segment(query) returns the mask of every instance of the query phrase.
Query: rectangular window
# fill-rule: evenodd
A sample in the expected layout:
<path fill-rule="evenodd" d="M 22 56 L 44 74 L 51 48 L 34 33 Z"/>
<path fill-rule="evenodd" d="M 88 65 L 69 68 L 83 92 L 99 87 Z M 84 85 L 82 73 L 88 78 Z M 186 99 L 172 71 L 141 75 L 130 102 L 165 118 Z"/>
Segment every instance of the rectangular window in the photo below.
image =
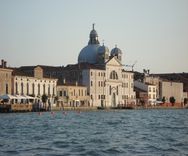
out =
<path fill-rule="evenodd" d="M 151 92 L 151 87 L 149 87 L 149 92 Z"/>
<path fill-rule="evenodd" d="M 64 90 L 63 95 L 66 96 L 66 91 L 65 92 Z"/>
<path fill-rule="evenodd" d="M 153 92 L 155 92 L 155 88 L 153 88 Z"/>
<path fill-rule="evenodd" d="M 100 99 L 100 95 L 99 94 L 98 99 Z"/>
<path fill-rule="evenodd" d="M 93 83 L 92 80 L 90 85 L 93 86 Z"/>
<path fill-rule="evenodd" d="M 60 90 L 59 95 L 62 96 L 62 91 L 61 92 Z"/>
<path fill-rule="evenodd" d="M 155 99 L 156 98 L 154 93 L 153 95 L 153 99 Z"/>
<path fill-rule="evenodd" d="M 100 88 L 100 80 L 98 83 L 98 84 Z"/>
<path fill-rule="evenodd" d="M 6 84 L 6 94 L 8 94 L 8 84 Z"/>

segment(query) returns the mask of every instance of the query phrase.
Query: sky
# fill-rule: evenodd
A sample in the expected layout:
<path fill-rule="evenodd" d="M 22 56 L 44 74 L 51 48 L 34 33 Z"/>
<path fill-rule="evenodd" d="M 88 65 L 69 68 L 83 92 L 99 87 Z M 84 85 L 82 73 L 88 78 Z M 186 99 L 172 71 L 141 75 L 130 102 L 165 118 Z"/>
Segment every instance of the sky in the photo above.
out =
<path fill-rule="evenodd" d="M 123 65 L 131 65 L 135 63 L 134 70 L 141 72 L 145 69 L 149 69 L 153 73 L 165 73 L 188 72 L 188 0 L 0 0 L 0 59 L 6 60 L 9 66 L 14 67 L 36 65 L 65 66 L 68 64 L 76 64 L 80 50 L 87 45 L 89 38 L 89 34 L 92 28 L 92 24 L 95 23 L 95 29 L 99 36 L 100 43 L 104 43 L 110 50 L 116 46 L 123 51 L 122 62 Z M 125 69 L 130 70 L 127 66 Z"/>

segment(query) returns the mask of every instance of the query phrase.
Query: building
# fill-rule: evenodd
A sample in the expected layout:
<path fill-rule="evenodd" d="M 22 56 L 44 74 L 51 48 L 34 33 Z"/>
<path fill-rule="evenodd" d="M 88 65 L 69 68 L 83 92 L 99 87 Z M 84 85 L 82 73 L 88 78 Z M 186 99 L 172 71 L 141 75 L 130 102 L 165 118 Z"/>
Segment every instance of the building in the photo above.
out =
<path fill-rule="evenodd" d="M 88 45 L 85 46 L 80 52 L 78 58 L 78 63 L 74 65 L 69 65 L 64 68 L 63 78 L 72 82 L 77 81 L 81 84 L 87 87 L 87 93 L 90 97 L 90 106 L 99 107 L 116 107 L 120 105 L 135 104 L 136 101 L 135 96 L 133 81 L 134 73 L 125 71 L 123 67 L 122 60 L 122 52 L 117 46 L 110 51 L 104 44 L 100 45 L 98 38 L 98 36 L 93 24 L 93 28 L 90 33 Z"/>
<path fill-rule="evenodd" d="M 0 72 L 0 96 L 3 95 L 7 94 L 11 94 L 12 86 L 11 80 L 12 74 L 12 72 L 13 70 L 9 68 L 7 68 L 6 61 L 2 60 L 1 59 Z"/>
<path fill-rule="evenodd" d="M 159 84 L 159 93 L 160 91 L 159 98 L 162 99 L 164 97 L 166 101 L 166 102 L 170 103 L 170 97 L 174 97 L 175 98 L 175 102 L 178 103 L 183 103 L 184 100 L 183 97 L 184 99 L 183 94 L 183 83 L 166 81 L 161 81 Z"/>
<path fill-rule="evenodd" d="M 149 83 L 153 84 L 157 86 L 157 99 L 162 100 L 164 98 L 165 98 L 165 102 L 171 102 L 169 101 L 170 97 L 174 97 L 176 99 L 176 103 L 182 103 L 186 97 L 185 94 L 187 93 L 182 91 L 184 90 L 183 83 L 181 82 L 175 82 L 175 80 L 171 81 L 167 79 L 165 79 L 159 75 L 153 76 L 155 75 L 153 75 L 145 77 L 144 81 L 148 83 Z"/>
<path fill-rule="evenodd" d="M 76 82 L 80 85 L 87 87 L 87 94 L 90 98 L 89 101 L 88 106 L 97 107 L 116 107 L 120 105 L 134 104 L 136 103 L 133 80 L 134 78 L 134 72 L 125 71 L 122 62 L 122 52 L 116 45 L 110 52 L 107 46 L 101 45 L 98 39 L 98 35 L 93 24 L 93 28 L 89 35 L 89 40 L 88 44 L 81 50 L 78 56 L 78 64 L 70 64 L 65 67 L 58 67 L 40 66 L 43 70 L 43 76 L 54 76 L 60 81 L 66 80 L 66 84 L 75 84 Z M 32 69 L 35 67 L 21 67 L 22 70 L 28 73 L 32 73 Z"/>
<path fill-rule="evenodd" d="M 58 106 L 63 107 L 89 107 L 89 96 L 87 94 L 87 87 L 80 85 L 77 83 L 72 84 L 68 83 L 64 83 L 62 84 L 58 84 L 57 89 L 58 102 Z"/>
<path fill-rule="evenodd" d="M 54 104 L 57 91 L 57 79 L 53 78 L 44 77 L 43 74 L 43 70 L 40 66 L 36 66 L 33 71 L 32 73 L 26 73 L 22 70 L 19 68 L 15 68 L 13 72 L 12 81 L 12 94 L 15 95 L 26 96 L 30 96 L 34 97 L 37 101 L 35 102 L 38 102 L 42 100 L 42 97 L 44 94 L 47 95 L 48 99 L 48 103 Z"/>
<path fill-rule="evenodd" d="M 150 105 L 155 105 L 157 100 L 156 91 L 157 90 L 155 85 L 150 84 L 148 83 L 144 83 L 140 81 L 134 81 L 134 85 L 136 88 L 137 92 L 142 92 L 138 94 L 140 94 L 140 96 L 141 100 L 145 100 L 143 101 Z M 146 94 L 143 93 L 145 92 Z"/>

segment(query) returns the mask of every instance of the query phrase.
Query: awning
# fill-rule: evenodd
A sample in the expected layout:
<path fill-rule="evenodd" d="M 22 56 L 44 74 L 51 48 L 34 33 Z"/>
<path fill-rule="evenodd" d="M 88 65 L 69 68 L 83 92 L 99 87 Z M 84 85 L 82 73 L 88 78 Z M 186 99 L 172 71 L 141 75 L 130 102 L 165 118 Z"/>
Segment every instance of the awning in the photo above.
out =
<path fill-rule="evenodd" d="M 8 94 L 7 94 L 0 96 L 0 99 L 4 99 L 2 100 L 7 99 L 16 99 L 16 97 L 12 95 Z"/>
<path fill-rule="evenodd" d="M 36 99 L 34 97 L 26 95 L 23 96 L 27 99 Z"/>

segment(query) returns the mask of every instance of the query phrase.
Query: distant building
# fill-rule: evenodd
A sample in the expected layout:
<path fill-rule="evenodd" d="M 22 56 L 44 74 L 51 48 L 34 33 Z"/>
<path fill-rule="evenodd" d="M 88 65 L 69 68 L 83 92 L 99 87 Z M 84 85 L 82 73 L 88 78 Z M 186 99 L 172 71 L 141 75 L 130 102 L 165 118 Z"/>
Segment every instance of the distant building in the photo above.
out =
<path fill-rule="evenodd" d="M 119 106 L 117 105 L 136 104 L 135 93 L 133 89 L 134 85 L 133 82 L 134 72 L 128 72 L 123 69 L 122 60 L 122 52 L 117 46 L 109 52 L 108 47 L 99 44 L 98 35 L 93 25 L 93 30 L 90 32 L 88 45 L 83 48 L 80 52 L 78 58 L 78 64 L 73 65 L 69 65 L 64 68 L 64 73 L 63 75 L 65 79 L 73 82 L 76 81 L 85 86 L 87 86 L 87 93 L 90 97 L 90 106 L 113 107 Z"/>
<path fill-rule="evenodd" d="M 57 88 L 58 104 L 61 107 L 89 107 L 90 105 L 89 101 L 90 97 L 87 94 L 87 87 L 86 87 L 82 85 L 77 84 L 79 83 L 72 84 L 64 82 L 66 83 L 62 84 L 58 84 Z"/>
<path fill-rule="evenodd" d="M 183 87 L 183 83 L 179 82 L 176 82 L 172 81 L 162 78 L 159 76 L 158 75 L 156 76 L 150 75 L 152 76 L 149 76 L 145 77 L 144 82 L 150 83 L 156 85 L 157 87 L 157 98 L 158 100 L 162 100 L 163 98 L 163 96 L 166 100 L 166 102 L 171 102 L 169 101 L 170 97 L 174 97 L 175 98 L 177 103 L 180 103 L 184 101 Z"/>
<path fill-rule="evenodd" d="M 38 67 L 35 67 L 32 73 L 26 73 L 21 70 L 18 68 L 14 69 L 13 73 L 12 82 L 13 82 L 12 87 L 12 94 L 15 95 L 26 95 L 34 97 L 39 100 L 41 101 L 42 95 L 44 95 L 44 94 L 48 96 L 48 102 L 53 104 L 56 96 L 57 90 L 57 79 L 45 77 L 43 75 L 43 70 L 41 67 L 37 66 Z"/>
<path fill-rule="evenodd" d="M 98 38 L 98 36 L 93 24 L 93 28 L 90 33 L 88 45 L 85 46 L 80 52 L 78 58 L 78 64 L 68 65 L 65 67 L 58 67 L 40 66 L 43 70 L 43 76 L 53 77 L 58 78 L 58 81 L 62 81 L 65 79 L 67 83 L 75 84 L 75 81 L 82 85 L 87 87 L 87 94 L 90 97 L 89 102 L 89 106 L 93 106 L 95 107 L 99 106 L 104 107 L 116 107 L 119 105 L 135 104 L 136 102 L 133 80 L 134 80 L 134 72 L 129 72 L 124 70 L 122 62 L 122 51 L 116 46 L 110 51 L 104 44 L 100 45 Z M 32 73 L 34 66 L 30 67 L 21 67 L 20 69 L 28 73 Z"/>
<path fill-rule="evenodd" d="M 156 95 L 156 86 L 148 83 L 144 83 L 139 81 L 134 81 L 134 85 L 136 89 L 137 95 L 139 94 L 140 97 L 139 98 L 145 102 L 150 105 L 155 105 L 157 100 Z"/>
<path fill-rule="evenodd" d="M 176 101 L 176 103 L 182 103 L 184 99 L 183 98 L 183 83 L 175 82 L 160 81 L 159 86 L 159 97 L 161 100 L 164 96 L 166 100 L 166 102 L 170 102 L 170 97 L 174 97 Z"/>
<path fill-rule="evenodd" d="M 1 59 L 0 72 L 0 96 L 6 94 L 11 94 L 12 86 L 11 78 L 12 76 L 12 72 L 13 70 L 9 68 L 7 68 L 6 61 L 2 60 Z"/>

